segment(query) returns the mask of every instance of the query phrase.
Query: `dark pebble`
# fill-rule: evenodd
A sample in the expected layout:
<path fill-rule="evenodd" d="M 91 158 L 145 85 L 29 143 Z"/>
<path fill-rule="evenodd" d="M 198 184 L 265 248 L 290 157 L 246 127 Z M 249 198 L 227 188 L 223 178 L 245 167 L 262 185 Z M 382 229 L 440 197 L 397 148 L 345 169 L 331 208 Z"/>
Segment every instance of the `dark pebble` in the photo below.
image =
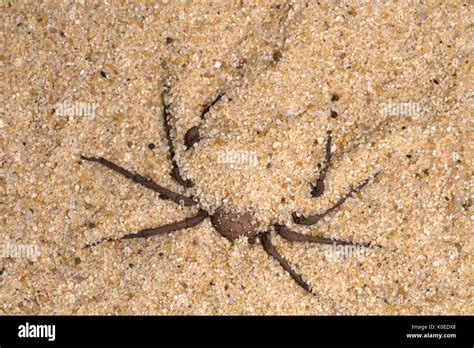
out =
<path fill-rule="evenodd" d="M 276 62 L 280 61 L 282 57 L 282 54 L 280 50 L 275 50 L 273 53 L 273 60 Z"/>

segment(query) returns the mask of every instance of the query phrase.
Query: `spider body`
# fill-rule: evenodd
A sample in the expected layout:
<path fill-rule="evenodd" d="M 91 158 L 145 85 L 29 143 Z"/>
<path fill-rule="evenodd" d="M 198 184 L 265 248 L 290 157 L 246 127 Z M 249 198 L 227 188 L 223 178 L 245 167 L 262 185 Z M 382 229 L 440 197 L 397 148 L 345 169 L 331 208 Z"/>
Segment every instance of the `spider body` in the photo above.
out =
<path fill-rule="evenodd" d="M 227 211 L 220 207 L 210 218 L 211 222 L 213 226 L 220 234 L 226 238 L 231 241 L 237 239 L 241 237 L 245 237 L 251 240 L 258 235 L 258 231 L 255 226 L 252 216 L 249 212 L 242 214 L 238 214 Z"/>
<path fill-rule="evenodd" d="M 351 242 L 298 233 L 290 230 L 287 226 L 276 224 L 265 230 L 258 229 L 254 218 L 250 212 L 237 213 L 221 206 L 211 213 L 200 208 L 196 215 L 188 217 L 183 220 L 153 228 L 144 229 L 135 233 L 128 234 L 119 239 L 145 238 L 193 227 L 208 218 L 216 231 L 230 241 L 245 237 L 252 245 L 259 237 L 263 248 L 267 254 L 275 259 L 303 289 L 314 294 L 311 287 L 285 258 L 281 256 L 271 241 L 271 229 L 276 231 L 278 235 L 290 242 L 306 242 L 324 244 L 370 246 L 361 242 L 357 244 Z M 194 206 L 199 206 L 199 197 L 191 197 L 173 192 L 138 174 L 131 172 L 108 160 L 100 157 L 93 157 L 81 156 L 81 159 L 98 163 L 112 170 L 141 185 L 158 193 L 160 198 L 170 200 L 185 207 Z M 191 180 L 182 178 L 175 156 L 174 144 L 171 135 L 171 131 L 169 106 L 165 101 L 165 95 L 169 89 L 165 84 L 162 95 L 164 127 L 168 142 L 172 168 L 170 174 L 173 179 L 185 188 L 191 187 L 195 184 Z M 335 210 L 354 194 L 359 191 L 369 182 L 369 178 L 355 186 L 338 200 L 334 206 L 321 213 L 305 216 L 294 213 L 292 215 L 295 223 L 301 225 L 314 225 L 323 217 Z M 319 176 L 315 182 L 310 184 L 312 198 L 323 195 L 325 187 L 324 182 L 331 158 L 331 132 L 327 132 L 327 136 L 325 160 L 319 172 Z M 191 127 L 186 133 L 183 141 L 187 151 L 191 151 L 195 144 L 200 141 L 199 130 L 199 125 Z M 201 121 L 205 121 L 205 114 L 224 96 L 220 93 L 215 99 L 204 107 L 201 116 Z M 85 247 L 94 246 L 103 241 L 110 241 L 110 238 L 104 238 Z"/>

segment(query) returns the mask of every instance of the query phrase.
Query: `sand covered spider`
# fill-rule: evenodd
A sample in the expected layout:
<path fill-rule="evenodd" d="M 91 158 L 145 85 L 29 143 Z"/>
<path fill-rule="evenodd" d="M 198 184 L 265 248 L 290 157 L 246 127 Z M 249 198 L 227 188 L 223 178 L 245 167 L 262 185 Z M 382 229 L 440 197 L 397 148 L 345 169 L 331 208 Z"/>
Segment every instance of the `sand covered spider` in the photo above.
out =
<path fill-rule="evenodd" d="M 193 227 L 209 218 L 214 229 L 230 241 L 244 237 L 253 245 L 259 238 L 265 251 L 279 263 L 303 289 L 314 294 L 309 284 L 294 269 L 286 259 L 280 254 L 272 243 L 270 231 L 271 227 L 261 231 L 257 228 L 251 213 L 238 214 L 221 207 L 210 213 L 200 207 L 199 212 L 195 215 L 176 222 L 153 228 L 148 228 L 124 236 L 118 239 L 145 238 Z M 193 206 L 199 206 L 199 197 L 186 196 L 172 191 L 136 173 L 130 171 L 102 157 L 90 157 L 82 155 L 82 160 L 98 163 L 149 189 L 158 193 L 160 198 L 173 201 L 186 207 Z M 191 181 L 182 177 L 179 167 L 175 159 L 175 150 L 171 130 L 169 105 L 165 101 L 165 96 L 169 88 L 164 84 L 162 95 L 163 111 L 162 115 L 164 128 L 167 139 L 170 154 L 172 169 L 170 174 L 173 179 L 185 188 L 190 188 L 195 184 Z M 298 233 L 291 230 L 286 225 L 276 224 L 272 227 L 281 237 L 291 242 L 304 242 L 337 245 L 349 245 L 369 247 L 368 243 L 355 243 L 343 240 L 326 238 Z M 338 208 L 349 198 L 369 183 L 370 177 L 348 190 L 332 207 L 321 213 L 303 216 L 292 213 L 293 220 L 296 224 L 309 226 L 314 225 L 321 219 Z M 328 130 L 325 149 L 325 159 L 320 165 L 319 175 L 316 181 L 311 184 L 311 197 L 316 198 L 322 195 L 325 189 L 324 181 L 331 162 L 331 151 L 332 135 Z M 186 133 L 184 137 L 184 144 L 188 150 L 200 140 L 199 126 L 192 126 Z M 201 120 L 205 120 L 206 115 L 217 102 L 224 96 L 220 93 L 215 99 L 204 107 L 200 115 Z M 111 241 L 116 239 L 103 238 L 85 247 L 93 246 L 103 241 Z M 374 177 L 380 173 L 377 172 Z"/>

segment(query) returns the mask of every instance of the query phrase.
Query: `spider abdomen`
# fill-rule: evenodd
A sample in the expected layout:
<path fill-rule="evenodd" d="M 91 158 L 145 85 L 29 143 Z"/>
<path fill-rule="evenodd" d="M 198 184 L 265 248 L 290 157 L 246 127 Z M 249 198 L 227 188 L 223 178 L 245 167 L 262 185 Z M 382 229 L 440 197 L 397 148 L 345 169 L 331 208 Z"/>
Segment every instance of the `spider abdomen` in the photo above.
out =
<path fill-rule="evenodd" d="M 258 231 L 254 223 L 252 215 L 248 212 L 241 215 L 234 213 L 226 211 L 222 208 L 218 208 L 215 212 L 211 217 L 211 222 L 215 229 L 222 235 L 226 238 L 230 240 L 234 240 L 240 237 L 244 237 L 251 238 L 257 235 Z"/>

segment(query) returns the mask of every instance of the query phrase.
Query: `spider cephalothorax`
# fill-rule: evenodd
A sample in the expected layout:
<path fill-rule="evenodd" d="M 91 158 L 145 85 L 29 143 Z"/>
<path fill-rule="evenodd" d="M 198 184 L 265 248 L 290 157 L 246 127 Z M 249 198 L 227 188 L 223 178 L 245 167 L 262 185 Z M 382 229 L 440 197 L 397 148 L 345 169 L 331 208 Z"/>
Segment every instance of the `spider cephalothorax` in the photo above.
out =
<path fill-rule="evenodd" d="M 201 208 L 197 214 L 177 222 L 153 228 L 144 229 L 135 233 L 125 235 L 119 239 L 144 238 L 156 235 L 193 227 L 209 217 L 212 224 L 216 231 L 229 240 L 233 240 L 244 237 L 253 243 L 259 238 L 265 251 L 279 262 L 279 263 L 301 287 L 312 293 L 310 285 L 293 269 L 287 260 L 282 257 L 271 242 L 270 227 L 261 231 L 257 226 L 251 213 L 249 212 L 239 214 L 222 206 L 210 213 Z M 184 206 L 199 206 L 199 197 L 191 197 L 173 192 L 138 174 L 133 173 L 101 157 L 91 157 L 81 156 L 81 159 L 99 163 L 120 174 L 158 193 L 162 199 L 171 200 Z M 181 176 L 179 168 L 175 158 L 175 151 L 171 131 L 169 107 L 166 103 L 164 96 L 167 92 L 166 85 L 163 91 L 163 121 L 171 158 L 172 169 L 170 174 L 174 180 L 186 188 L 192 187 L 194 184 L 191 180 L 185 179 Z M 286 225 L 274 225 L 274 230 L 283 238 L 292 242 L 307 242 L 324 244 L 347 245 L 355 245 L 352 242 L 332 239 L 298 233 L 290 230 Z M 336 209 L 355 193 L 361 190 L 370 180 L 366 179 L 354 187 L 339 199 L 334 206 L 322 213 L 305 216 L 300 216 L 293 212 L 293 219 L 296 224 L 305 225 L 314 225 L 323 217 Z M 311 197 L 318 197 L 322 195 L 325 189 L 324 182 L 331 158 L 331 133 L 327 132 L 325 159 L 315 183 L 311 185 Z M 184 144 L 188 150 L 200 140 L 199 126 L 193 126 L 186 133 L 184 137 Z M 205 106 L 201 114 L 201 119 L 204 120 L 207 113 L 222 97 L 220 93 L 212 102 Z M 103 239 L 87 246 L 95 245 L 99 242 L 111 239 Z M 358 245 L 367 247 L 368 245 L 359 243 Z"/>

